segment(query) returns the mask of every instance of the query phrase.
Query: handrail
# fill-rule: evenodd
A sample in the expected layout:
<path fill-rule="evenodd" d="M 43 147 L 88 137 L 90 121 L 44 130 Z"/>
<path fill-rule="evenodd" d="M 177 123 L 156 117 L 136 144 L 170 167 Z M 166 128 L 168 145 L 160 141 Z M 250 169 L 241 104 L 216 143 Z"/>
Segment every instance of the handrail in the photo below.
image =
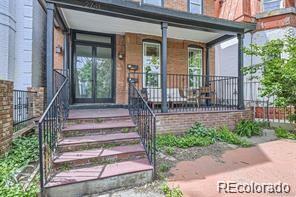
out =
<path fill-rule="evenodd" d="M 150 164 L 154 166 L 154 170 L 153 173 L 155 177 L 156 170 L 155 172 L 156 166 L 156 116 L 155 114 L 146 101 L 139 91 L 131 81 L 132 80 L 128 80 L 129 88 L 129 103 L 128 107 L 130 115 L 131 115 L 132 119 L 137 126 L 139 135 L 142 143 L 144 147 L 146 153 Z"/>
<path fill-rule="evenodd" d="M 67 90 L 68 78 L 65 79 L 61 86 L 60 86 L 41 117 L 38 122 L 39 146 L 40 179 L 41 196 L 43 194 L 45 185 L 48 181 L 50 177 L 51 173 L 51 164 L 52 158 L 56 148 L 58 139 L 58 132 L 63 128 L 63 123 L 66 119 L 68 114 L 69 107 L 68 106 L 68 94 Z"/>

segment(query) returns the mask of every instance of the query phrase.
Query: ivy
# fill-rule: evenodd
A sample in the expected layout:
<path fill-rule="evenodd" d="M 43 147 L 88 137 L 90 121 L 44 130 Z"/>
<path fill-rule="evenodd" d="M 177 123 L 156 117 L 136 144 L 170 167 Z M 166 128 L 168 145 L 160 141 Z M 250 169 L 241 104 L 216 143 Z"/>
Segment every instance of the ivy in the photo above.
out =
<path fill-rule="evenodd" d="M 22 187 L 17 180 L 16 175 L 24 169 L 28 164 L 32 162 L 37 161 L 38 157 L 38 140 L 37 136 L 33 135 L 32 136 L 22 137 L 17 138 L 13 141 L 12 146 L 9 152 L 5 155 L 0 158 L 0 196 L 14 197 L 15 196 L 26 197 L 37 196 L 38 187 L 34 183 L 27 191 L 23 191 Z"/>

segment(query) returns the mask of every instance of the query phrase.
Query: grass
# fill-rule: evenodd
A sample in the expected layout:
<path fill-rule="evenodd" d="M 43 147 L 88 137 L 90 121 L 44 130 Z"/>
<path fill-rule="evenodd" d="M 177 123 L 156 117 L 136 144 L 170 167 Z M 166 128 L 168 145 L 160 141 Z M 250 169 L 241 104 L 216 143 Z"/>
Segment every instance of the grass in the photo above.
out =
<path fill-rule="evenodd" d="M 16 175 L 26 166 L 31 162 L 37 161 L 38 157 L 38 141 L 37 136 L 34 135 L 26 137 L 20 137 L 14 140 L 11 148 L 9 152 L 0 158 L 0 196 L 6 196 L 10 197 L 15 196 L 26 197 L 37 196 L 38 188 L 35 184 L 31 185 L 27 191 L 23 191 L 22 186 L 17 182 Z"/>
<path fill-rule="evenodd" d="M 290 132 L 283 128 L 276 128 L 275 131 L 277 137 L 280 138 L 287 139 L 291 139 L 296 140 L 296 134 Z"/>

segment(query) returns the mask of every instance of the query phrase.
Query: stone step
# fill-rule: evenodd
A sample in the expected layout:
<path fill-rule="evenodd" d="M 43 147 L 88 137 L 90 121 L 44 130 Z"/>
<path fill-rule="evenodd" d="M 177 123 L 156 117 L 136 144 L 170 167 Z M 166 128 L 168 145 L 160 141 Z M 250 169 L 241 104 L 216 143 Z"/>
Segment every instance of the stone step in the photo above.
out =
<path fill-rule="evenodd" d="M 135 132 L 136 130 L 136 125 L 130 120 L 120 120 L 116 121 L 112 120 L 114 121 L 106 121 L 99 123 L 89 123 L 75 124 L 65 125 L 65 126 L 62 130 L 62 136 L 64 137 L 79 136 L 97 134 L 105 134 L 118 133 L 122 133 Z"/>
<path fill-rule="evenodd" d="M 65 197 L 80 196 L 96 194 L 119 188 L 133 186 L 141 185 L 146 183 L 152 181 L 153 167 L 149 163 L 148 159 L 141 159 L 139 160 L 127 161 L 111 164 L 94 166 L 86 168 L 80 168 L 61 172 L 52 177 L 52 178 L 45 186 L 45 192 L 48 197 L 57 197 L 61 196 Z"/>
<path fill-rule="evenodd" d="M 83 166 L 99 164 L 107 164 L 107 163 L 131 160 L 145 158 L 146 155 L 145 150 L 141 144 L 134 145 L 122 146 L 117 146 L 109 148 L 103 149 L 103 148 L 71 152 L 66 152 L 61 154 L 56 157 L 53 162 L 55 170 L 58 171 L 62 169 L 67 169 L 75 167 L 79 167 Z"/>
<path fill-rule="evenodd" d="M 120 109 L 111 109 L 113 110 L 107 109 L 99 109 L 101 110 L 95 109 L 90 109 L 74 110 L 70 110 L 69 116 L 67 120 L 67 124 L 72 124 L 91 123 L 99 123 L 104 121 L 119 120 L 131 120 L 127 109 L 123 109 L 119 108 Z"/>
<path fill-rule="evenodd" d="M 59 153 L 63 152 L 67 152 L 83 150 L 94 149 L 94 148 L 111 147 L 123 145 L 129 145 L 136 144 L 140 143 L 140 136 L 135 132 L 132 132 L 128 133 L 117 133 L 113 134 L 97 135 L 92 135 L 73 137 L 67 137 L 58 142 L 58 151 Z"/>

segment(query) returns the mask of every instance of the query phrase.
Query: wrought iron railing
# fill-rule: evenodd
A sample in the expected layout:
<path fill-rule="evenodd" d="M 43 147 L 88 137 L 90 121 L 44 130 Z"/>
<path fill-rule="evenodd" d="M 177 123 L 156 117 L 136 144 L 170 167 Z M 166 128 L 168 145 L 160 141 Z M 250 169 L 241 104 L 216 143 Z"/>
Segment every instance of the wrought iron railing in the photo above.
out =
<path fill-rule="evenodd" d="M 254 110 L 254 119 L 258 121 L 270 122 L 277 123 L 290 123 L 289 118 L 290 115 L 294 114 L 296 109 L 292 106 L 283 107 L 277 106 L 274 104 L 275 97 L 266 97 L 261 95 L 261 89 L 262 91 L 261 83 L 258 81 L 250 80 L 246 80 L 244 84 L 244 102 L 246 107 L 252 107 Z"/>
<path fill-rule="evenodd" d="M 37 94 L 38 93 L 33 91 L 17 90 L 13 90 L 13 122 L 14 130 L 17 130 L 22 127 L 22 125 L 27 123 L 28 121 L 33 119 L 35 118 L 34 109 L 34 104 L 33 102 Z"/>
<path fill-rule="evenodd" d="M 40 171 L 40 186 L 43 193 L 44 185 L 49 181 L 52 171 L 52 159 L 56 149 L 59 135 L 58 134 L 64 126 L 64 123 L 68 116 L 69 109 L 68 78 L 64 77 L 63 83 L 59 86 L 55 83 L 56 92 L 50 103 L 48 105 L 45 111 L 40 119 L 38 123 L 39 141 L 39 149 Z"/>
<path fill-rule="evenodd" d="M 223 76 L 192 75 L 182 74 L 167 74 L 167 103 L 168 111 L 171 112 L 198 111 L 227 110 L 238 109 L 238 104 L 237 77 Z M 129 74 L 129 78 L 135 85 L 154 112 L 160 112 L 162 103 L 161 74 L 157 73 L 139 73 L 135 72 Z"/>
<path fill-rule="evenodd" d="M 128 102 L 129 112 L 133 120 L 137 126 L 138 128 L 138 132 L 140 136 L 142 143 L 144 147 L 149 160 L 150 164 L 154 166 L 154 174 L 155 176 L 156 154 L 156 116 L 139 91 L 131 81 L 128 82 L 129 86 L 129 98 Z"/>

